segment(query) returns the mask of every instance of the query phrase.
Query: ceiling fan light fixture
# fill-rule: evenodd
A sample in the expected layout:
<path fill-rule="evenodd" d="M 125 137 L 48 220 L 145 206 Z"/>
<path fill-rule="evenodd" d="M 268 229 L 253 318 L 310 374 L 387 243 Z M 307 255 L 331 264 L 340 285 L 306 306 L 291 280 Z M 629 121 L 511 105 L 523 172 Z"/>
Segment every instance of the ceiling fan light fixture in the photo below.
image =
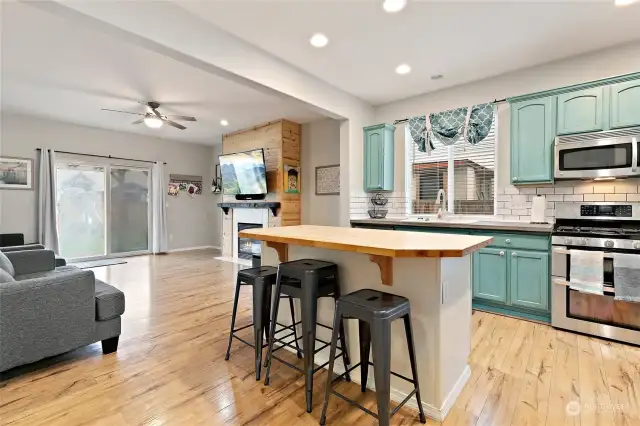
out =
<path fill-rule="evenodd" d="M 220 122 L 221 125 L 224 126 L 228 126 L 228 124 L 229 124 L 227 120 L 223 119 Z"/>
<path fill-rule="evenodd" d="M 383 8 L 386 12 L 391 13 L 396 13 L 402 10 L 406 7 L 407 3 L 407 0 L 385 0 L 383 4 Z"/>
<path fill-rule="evenodd" d="M 618 6 L 626 6 L 634 3 L 638 1 L 639 0 L 615 0 L 615 5 Z"/>
<path fill-rule="evenodd" d="M 144 118 L 144 122 L 147 127 L 152 128 L 159 128 L 161 127 L 163 123 L 161 119 L 155 116 L 154 116 L 149 115 Z"/>

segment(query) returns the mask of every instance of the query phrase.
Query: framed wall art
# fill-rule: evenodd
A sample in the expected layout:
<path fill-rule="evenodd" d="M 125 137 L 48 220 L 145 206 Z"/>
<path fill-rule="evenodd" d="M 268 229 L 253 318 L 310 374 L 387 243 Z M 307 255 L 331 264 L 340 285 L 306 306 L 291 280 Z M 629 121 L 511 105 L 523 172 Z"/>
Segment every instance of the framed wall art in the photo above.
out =
<path fill-rule="evenodd" d="M 9 157 L 0 157 L 0 189 L 15 189 L 32 190 L 33 188 L 34 173 L 33 166 L 34 163 L 32 159 Z"/>
<path fill-rule="evenodd" d="M 324 166 L 316 167 L 316 195 L 340 195 L 340 165 L 331 165 L 329 166 Z"/>

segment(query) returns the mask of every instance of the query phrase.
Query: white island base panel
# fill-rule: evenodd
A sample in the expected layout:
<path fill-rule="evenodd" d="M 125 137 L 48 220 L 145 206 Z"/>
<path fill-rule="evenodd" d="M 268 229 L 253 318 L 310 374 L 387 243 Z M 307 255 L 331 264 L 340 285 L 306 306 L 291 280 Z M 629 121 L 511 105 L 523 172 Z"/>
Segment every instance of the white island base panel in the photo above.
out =
<path fill-rule="evenodd" d="M 471 342 L 471 256 L 456 258 L 394 258 L 393 277 L 394 286 L 382 285 L 378 266 L 370 261 L 367 254 L 299 246 L 289 244 L 289 261 L 307 258 L 330 261 L 339 265 L 340 284 L 343 295 L 366 287 L 403 296 L 410 300 L 416 353 L 423 405 L 426 415 L 438 421 L 443 420 L 470 377 L 470 368 L 468 364 Z M 392 325 L 392 370 L 408 377 L 412 377 L 403 322 L 397 319 Z M 345 325 L 352 364 L 359 362 L 358 330 L 357 320 L 346 320 Z M 392 376 L 391 381 L 391 398 L 398 404 L 413 390 L 411 384 Z M 319 301 L 318 322 L 332 326 L 334 309 L 332 299 L 324 298 Z M 276 266 L 280 263 L 276 251 L 262 243 L 262 264 Z M 291 324 L 288 304 L 281 303 L 278 321 L 284 324 Z M 328 348 L 316 355 L 315 363 L 319 365 L 328 360 L 329 352 Z M 314 409 L 322 406 L 324 392 L 315 392 L 313 401 Z M 317 337 L 330 342 L 330 331 L 318 326 Z M 373 368 L 369 368 L 368 387 L 375 390 Z M 341 358 L 335 361 L 335 371 L 340 374 L 344 371 Z M 360 383 L 360 372 L 358 368 L 351 373 L 352 381 Z M 414 397 L 406 405 L 418 409 Z M 273 375 L 272 382 L 278 379 Z"/>

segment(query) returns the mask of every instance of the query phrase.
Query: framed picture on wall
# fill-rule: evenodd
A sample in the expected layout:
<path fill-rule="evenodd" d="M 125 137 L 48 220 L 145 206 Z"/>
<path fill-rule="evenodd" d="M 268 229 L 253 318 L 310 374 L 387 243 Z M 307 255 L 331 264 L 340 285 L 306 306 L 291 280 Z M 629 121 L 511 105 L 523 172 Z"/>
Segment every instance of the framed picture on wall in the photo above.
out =
<path fill-rule="evenodd" d="M 331 165 L 329 166 L 324 166 L 316 167 L 316 195 L 340 195 L 340 165 Z"/>
<path fill-rule="evenodd" d="M 0 189 L 18 189 L 29 190 L 33 189 L 33 180 L 34 178 L 33 163 L 32 159 L 10 157 L 0 157 Z"/>

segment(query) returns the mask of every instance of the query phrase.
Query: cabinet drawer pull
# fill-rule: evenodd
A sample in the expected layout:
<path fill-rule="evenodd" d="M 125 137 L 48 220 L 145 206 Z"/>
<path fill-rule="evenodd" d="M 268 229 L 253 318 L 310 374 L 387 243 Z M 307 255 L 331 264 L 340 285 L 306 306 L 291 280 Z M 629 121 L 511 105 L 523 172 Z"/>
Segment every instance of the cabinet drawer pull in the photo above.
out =
<path fill-rule="evenodd" d="M 517 253 L 516 252 L 512 252 L 512 257 L 516 257 L 517 255 Z"/>
<path fill-rule="evenodd" d="M 504 251 L 500 251 L 499 254 L 500 256 L 504 256 L 505 254 L 505 252 Z"/>
<path fill-rule="evenodd" d="M 511 242 L 511 240 L 510 239 L 506 239 L 505 242 L 506 244 L 510 244 Z"/>

